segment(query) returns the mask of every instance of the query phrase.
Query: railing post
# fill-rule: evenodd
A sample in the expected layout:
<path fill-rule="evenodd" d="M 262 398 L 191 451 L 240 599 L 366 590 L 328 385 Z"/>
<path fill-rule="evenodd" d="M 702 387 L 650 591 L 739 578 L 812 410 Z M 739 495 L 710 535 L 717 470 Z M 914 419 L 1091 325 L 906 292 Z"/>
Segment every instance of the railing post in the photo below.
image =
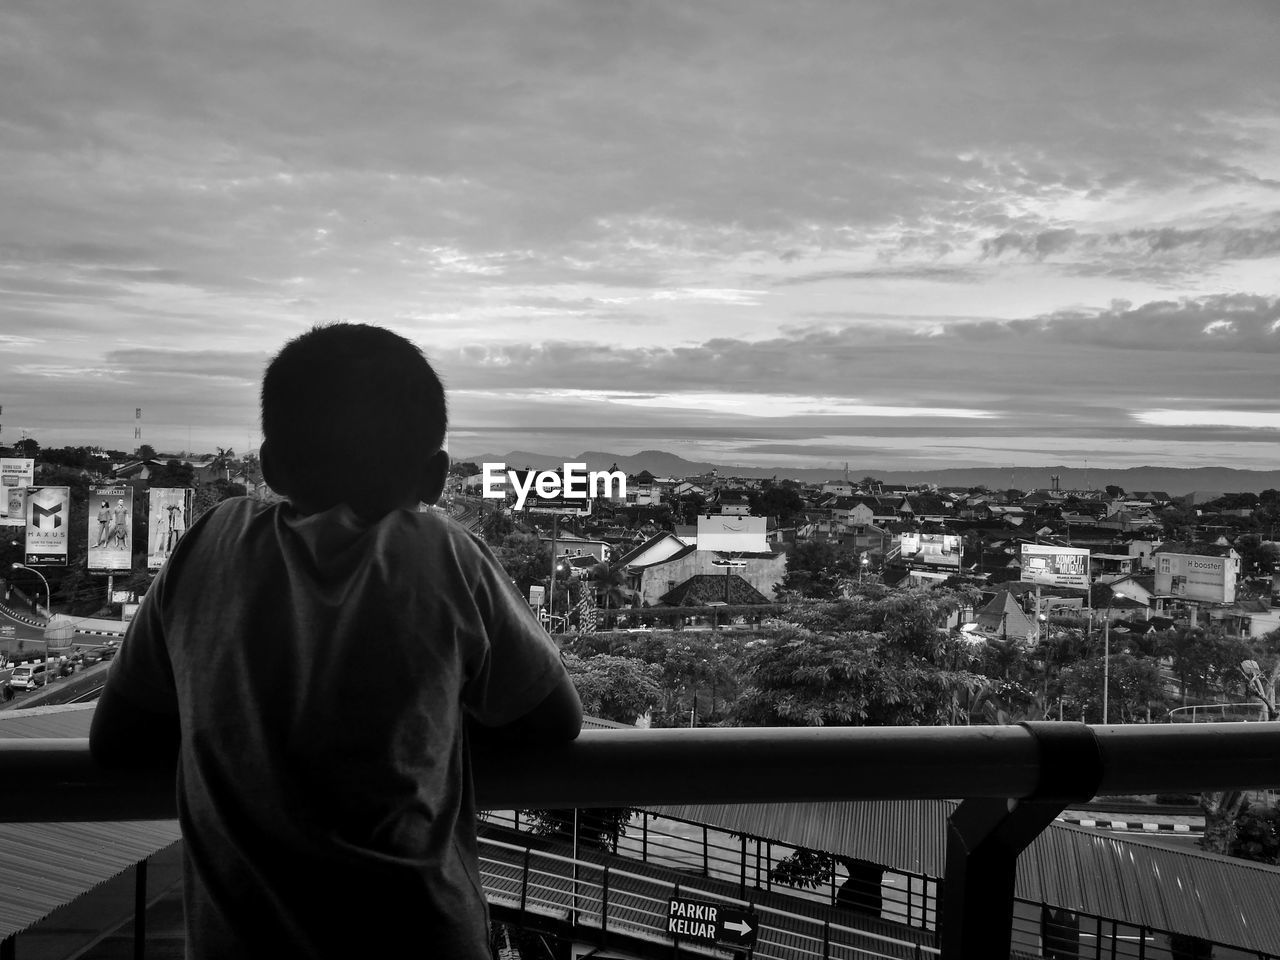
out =
<path fill-rule="evenodd" d="M 1040 780 L 1026 800 L 970 799 L 962 801 L 948 820 L 941 944 L 942 960 L 986 960 L 1009 955 L 1017 857 L 1070 802 L 1092 799 L 1104 773 L 1100 749 L 1092 730 L 1084 724 L 1043 721 L 1020 724 L 1034 735 L 1040 754 Z"/>
<path fill-rule="evenodd" d="M 741 843 L 741 859 L 740 882 L 740 897 L 745 899 L 746 891 L 747 849 L 747 838 L 745 833 L 740 835 Z"/>
<path fill-rule="evenodd" d="M 1139 947 L 1138 960 L 1145 960 L 1146 930 L 1146 926 L 1139 926 Z"/>
<path fill-rule="evenodd" d="M 823 943 L 822 956 L 823 960 L 829 960 L 830 956 L 830 921 L 823 920 Z"/>
<path fill-rule="evenodd" d="M 526 914 L 527 908 L 527 899 L 530 875 L 531 848 L 526 845 L 524 851 L 522 871 L 521 893 L 520 900 L 520 911 L 522 918 Z"/>
<path fill-rule="evenodd" d="M 649 817 L 647 811 L 642 811 L 642 862 L 647 864 L 648 823 Z"/>
<path fill-rule="evenodd" d="M 148 860 L 144 858 L 135 865 L 134 942 L 134 960 L 142 960 L 145 956 L 146 915 L 147 869 Z"/>
<path fill-rule="evenodd" d="M 600 945 L 604 947 L 607 937 L 607 932 L 609 889 L 609 866 L 606 859 L 603 866 L 601 913 L 601 922 Z"/>
<path fill-rule="evenodd" d="M 709 857 L 708 834 L 708 828 L 706 824 L 702 824 L 702 831 L 703 859 L 703 875 L 709 877 Z"/>

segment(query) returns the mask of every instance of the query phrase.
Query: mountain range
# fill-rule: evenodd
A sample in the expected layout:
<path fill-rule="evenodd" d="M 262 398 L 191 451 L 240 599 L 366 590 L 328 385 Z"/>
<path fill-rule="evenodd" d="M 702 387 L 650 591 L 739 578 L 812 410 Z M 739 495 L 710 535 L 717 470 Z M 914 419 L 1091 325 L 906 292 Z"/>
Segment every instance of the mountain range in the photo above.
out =
<path fill-rule="evenodd" d="M 1174 496 L 1207 492 L 1226 493 L 1280 488 L 1280 471 L 1244 470 L 1220 467 L 1177 468 L 1152 466 L 1125 468 L 1083 468 L 1058 465 L 1040 467 L 968 468 L 909 471 L 883 471 L 862 467 L 849 471 L 849 479 L 856 481 L 869 475 L 885 483 L 912 485 L 933 484 L 944 487 L 971 487 L 980 485 L 992 489 L 1014 488 L 1025 491 L 1051 488 L 1056 475 L 1060 489 L 1101 489 L 1114 484 L 1128 491 L 1162 491 Z M 716 471 L 719 475 L 749 478 L 789 478 L 804 482 L 817 482 L 842 479 L 843 470 L 819 468 L 753 467 L 689 460 L 665 451 L 647 450 L 631 455 L 586 450 L 574 457 L 513 450 L 503 454 L 481 454 L 455 457 L 456 461 L 501 462 L 512 468 L 557 469 L 567 462 L 585 463 L 588 470 L 620 469 L 631 475 L 647 470 L 658 477 L 691 477 Z"/>

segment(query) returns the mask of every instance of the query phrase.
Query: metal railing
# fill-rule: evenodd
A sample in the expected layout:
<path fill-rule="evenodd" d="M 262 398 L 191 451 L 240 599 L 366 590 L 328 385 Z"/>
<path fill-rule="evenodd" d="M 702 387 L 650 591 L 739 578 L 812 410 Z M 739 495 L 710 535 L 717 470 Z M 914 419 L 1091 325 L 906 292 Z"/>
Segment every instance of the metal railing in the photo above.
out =
<path fill-rule="evenodd" d="M 1018 855 L 1069 803 L 1104 795 L 1280 788 L 1280 725 L 1257 723 L 1181 724 L 1089 727 L 1078 723 L 1040 722 L 1015 726 L 926 728 L 764 728 L 586 731 L 573 743 L 489 749 L 475 754 L 476 796 L 482 809 L 654 806 L 666 804 L 965 798 L 948 820 L 947 862 L 940 926 L 942 955 L 952 960 L 981 960 L 1010 955 L 1014 912 L 1013 886 Z M 176 815 L 172 771 L 102 771 L 91 761 L 86 740 L 0 740 L 0 773 L 7 788 L 0 795 L 0 822 L 17 822 L 169 819 Z"/>
<path fill-rule="evenodd" d="M 879 881 L 863 880 L 833 855 L 812 850 L 825 861 L 822 874 L 801 885 L 789 883 L 777 866 L 805 848 L 678 818 L 641 811 L 627 811 L 621 834 L 605 845 L 610 853 L 646 864 L 714 879 L 736 887 L 740 899 L 757 891 L 785 893 L 789 897 L 823 906 L 862 907 L 877 918 L 923 930 L 935 930 L 939 908 L 939 884 L 937 878 L 885 868 Z M 559 824 L 533 811 L 488 811 L 482 815 L 484 822 L 556 840 L 572 849 L 578 839 L 572 819 Z M 603 831 L 591 823 L 593 810 L 576 811 L 582 835 L 597 836 Z"/>
<path fill-rule="evenodd" d="M 758 960 L 900 960 L 939 956 L 936 948 L 732 897 L 691 882 L 674 882 L 621 869 L 606 863 L 585 863 L 571 857 L 486 838 L 481 843 L 481 877 L 491 906 L 506 909 L 512 917 L 528 920 L 530 914 L 553 920 L 579 931 L 586 927 L 598 933 L 663 944 L 679 939 L 668 932 L 669 902 L 673 897 L 715 902 L 749 911 L 758 923 L 752 956 Z M 733 947 L 684 941 L 678 943 L 680 954 L 727 958 L 736 952 Z"/>

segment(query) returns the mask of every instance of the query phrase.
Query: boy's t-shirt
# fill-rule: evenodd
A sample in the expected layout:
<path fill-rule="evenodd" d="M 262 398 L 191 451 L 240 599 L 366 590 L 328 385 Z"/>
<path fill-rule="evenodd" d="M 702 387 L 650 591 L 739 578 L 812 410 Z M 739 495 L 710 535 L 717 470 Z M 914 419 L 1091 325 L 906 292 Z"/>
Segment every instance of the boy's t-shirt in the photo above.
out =
<path fill-rule="evenodd" d="M 485 545 L 443 515 L 399 510 L 369 525 L 345 505 L 313 516 L 241 498 L 224 502 L 192 526 L 148 591 L 111 670 L 110 685 L 141 708 L 179 714 L 178 808 L 185 841 L 184 897 L 190 957 L 292 957 L 401 955 L 488 957 L 486 906 L 478 875 L 471 776 L 462 727 L 463 707 L 487 726 L 508 723 L 532 709 L 553 689 L 563 668 L 558 651 Z"/>

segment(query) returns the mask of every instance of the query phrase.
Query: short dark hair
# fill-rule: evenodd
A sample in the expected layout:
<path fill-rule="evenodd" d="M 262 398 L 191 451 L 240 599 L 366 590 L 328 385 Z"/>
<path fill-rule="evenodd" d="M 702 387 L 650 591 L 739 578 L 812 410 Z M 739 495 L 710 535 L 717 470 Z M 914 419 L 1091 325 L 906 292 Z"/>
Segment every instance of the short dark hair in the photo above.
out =
<path fill-rule="evenodd" d="M 444 386 L 419 347 L 398 334 L 374 325 L 341 322 L 318 325 L 286 343 L 266 368 L 261 391 L 262 429 L 272 462 L 287 479 L 286 495 L 320 511 L 346 502 L 362 516 L 378 518 L 417 492 L 427 460 L 442 447 L 448 425 Z"/>

